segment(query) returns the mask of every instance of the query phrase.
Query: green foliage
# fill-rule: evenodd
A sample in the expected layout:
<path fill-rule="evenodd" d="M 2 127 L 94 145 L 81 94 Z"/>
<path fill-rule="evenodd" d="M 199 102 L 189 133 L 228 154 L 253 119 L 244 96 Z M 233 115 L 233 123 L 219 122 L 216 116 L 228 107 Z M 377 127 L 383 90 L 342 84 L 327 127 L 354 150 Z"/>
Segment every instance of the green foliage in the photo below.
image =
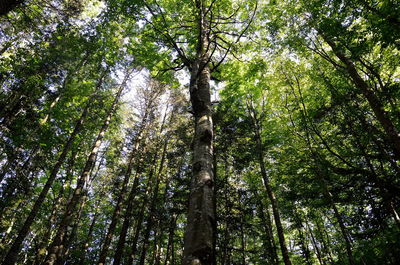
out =
<path fill-rule="evenodd" d="M 92 264 L 97 261 L 116 210 L 120 210 L 108 255 L 107 264 L 111 264 L 126 217 L 130 221 L 122 257 L 123 264 L 128 263 L 130 252 L 135 246 L 134 263 L 138 265 L 145 240 L 149 240 L 144 264 L 181 264 L 191 176 L 192 118 L 187 83 L 193 60 L 199 56 L 198 10 L 201 4 L 207 7 L 208 35 L 213 96 L 215 190 L 217 219 L 215 244 L 217 264 L 284 264 L 275 216 L 279 213 L 292 264 L 399 264 L 400 155 L 368 96 L 373 94 L 384 115 L 397 133 L 400 129 L 399 4 L 389 0 L 236 1 L 232 0 L 86 1 L 44 1 L 31 0 L 0 18 L 0 236 L 0 261 L 6 255 L 78 124 L 83 126 L 73 138 L 69 149 L 23 243 L 18 262 L 22 264 L 40 264 L 45 258 L 100 131 L 120 88 L 126 93 L 112 111 L 111 121 L 84 186 L 82 200 L 66 230 L 66 264 Z M 275 195 L 276 211 L 266 189 L 266 181 Z M 355 81 L 354 71 L 366 85 L 366 90 Z"/>

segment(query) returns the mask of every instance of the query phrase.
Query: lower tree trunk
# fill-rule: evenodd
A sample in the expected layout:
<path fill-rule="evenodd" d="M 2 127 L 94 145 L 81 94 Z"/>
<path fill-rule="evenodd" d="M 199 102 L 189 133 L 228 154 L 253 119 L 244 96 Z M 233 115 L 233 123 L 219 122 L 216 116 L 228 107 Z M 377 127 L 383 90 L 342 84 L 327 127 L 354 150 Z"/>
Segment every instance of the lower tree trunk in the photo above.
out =
<path fill-rule="evenodd" d="M 131 247 L 131 250 L 128 257 L 128 261 L 127 264 L 134 264 L 134 258 L 136 254 L 139 240 L 139 238 L 142 227 L 143 219 L 144 221 L 145 210 L 147 207 L 150 195 L 152 192 L 152 179 L 155 171 L 154 167 L 152 167 L 149 174 L 146 187 L 146 191 L 143 198 L 142 204 L 140 208 L 141 209 L 139 214 L 138 217 L 135 231 L 134 236 Z M 157 155 L 155 155 L 153 161 L 153 165 L 157 158 Z"/>
<path fill-rule="evenodd" d="M 258 161 L 263 182 L 269 199 L 271 203 L 273 215 L 275 223 L 277 229 L 278 237 L 283 259 L 285 265 L 292 265 L 289 254 L 285 240 L 283 227 L 280 216 L 278 204 L 274 193 L 270 184 L 269 177 L 268 177 L 264 162 L 264 151 L 263 144 L 261 136 L 262 130 L 261 122 L 258 114 L 253 106 L 253 102 L 248 102 L 247 107 L 252 120 L 257 149 L 258 155 Z"/>
<path fill-rule="evenodd" d="M 75 211 L 79 204 L 82 208 L 86 191 L 85 189 L 89 184 L 90 173 L 95 163 L 96 158 L 106 132 L 124 87 L 124 85 L 121 85 L 108 112 L 106 117 L 93 145 L 82 172 L 78 180 L 77 185 L 69 202 L 66 210 L 62 218 L 55 237 L 50 247 L 45 263 L 47 265 L 53 265 L 56 261 L 64 256 L 66 248 L 63 244 L 66 234 L 68 226 L 73 222 L 73 218 L 76 217 Z"/>
<path fill-rule="evenodd" d="M 128 184 L 131 173 L 135 159 L 134 159 L 137 154 L 139 146 L 141 142 L 142 135 L 147 124 L 147 120 L 149 113 L 150 109 L 146 109 L 145 113 L 142 119 L 134 145 L 133 150 L 132 150 L 128 160 L 128 167 L 124 177 L 121 189 L 113 213 L 109 227 L 102 246 L 97 264 L 100 265 L 104 265 L 106 261 L 108 253 L 109 248 L 111 244 L 112 238 L 118 222 L 121 211 L 122 205 L 128 188 Z"/>
<path fill-rule="evenodd" d="M 70 233 L 68 234 L 70 235 L 65 236 L 62 245 L 64 246 L 62 252 L 60 256 L 57 260 L 55 264 L 58 265 L 64 265 L 66 261 L 68 258 L 70 249 L 74 242 L 77 235 L 78 230 L 78 226 L 79 226 L 82 214 L 83 209 L 85 205 L 87 198 L 83 198 L 83 201 L 80 206 Z"/>
<path fill-rule="evenodd" d="M 241 264 L 244 265 L 246 264 L 246 243 L 244 227 L 244 223 L 243 216 L 245 214 L 241 214 L 240 217 L 240 230 L 241 252 Z M 242 213 L 244 213 L 242 206 L 241 199 L 241 195 L 239 192 L 239 199 L 238 197 L 239 207 L 239 211 Z"/>
<path fill-rule="evenodd" d="M 308 223 L 306 223 L 307 228 L 308 228 L 312 243 L 314 247 L 314 249 L 316 253 L 317 258 L 320 264 L 322 265 L 326 264 L 325 263 L 322 257 L 321 252 L 318 246 L 311 228 L 310 227 Z"/>
<path fill-rule="evenodd" d="M 24 223 L 20 230 L 19 229 L 18 235 L 8 252 L 3 262 L 3 265 L 14 265 L 17 261 L 19 252 L 22 246 L 23 241 L 29 232 L 30 228 L 33 223 L 40 208 L 44 202 L 47 194 L 56 178 L 57 174 L 63 163 L 77 135 L 81 129 L 83 122 L 87 116 L 90 104 L 86 104 L 86 106 L 83 111 L 72 132 L 64 146 L 63 150 L 58 159 L 52 170 L 46 183 L 35 202 Z"/>
<path fill-rule="evenodd" d="M 160 179 L 164 166 L 164 165 L 166 158 L 166 154 L 168 142 L 168 140 L 165 140 L 163 148 L 163 151 L 159 168 L 157 174 L 156 173 L 155 187 L 153 192 L 152 201 L 151 201 L 149 213 L 147 221 L 147 226 L 144 234 L 144 238 L 140 260 L 139 265 L 144 265 L 145 263 L 145 259 L 147 252 L 149 241 L 150 232 L 153 227 L 153 226 L 155 215 L 157 199 L 159 192 Z"/>
<path fill-rule="evenodd" d="M 169 227 L 168 240 L 166 250 L 166 252 L 164 264 L 165 265 L 171 264 L 169 262 L 172 250 L 172 248 L 174 237 L 174 232 L 176 228 L 177 216 L 178 215 L 174 214 L 171 219 L 171 221 Z"/>
<path fill-rule="evenodd" d="M 82 248 L 81 257 L 78 264 L 83 265 L 85 264 L 86 257 L 86 253 L 90 245 L 91 239 L 92 241 L 92 236 L 94 229 L 98 216 L 97 211 L 93 217 L 90 227 L 84 242 L 83 241 Z"/>
<path fill-rule="evenodd" d="M 325 191 L 327 196 L 334 211 L 335 216 L 339 225 L 340 230 L 344 240 L 345 241 L 346 251 L 348 258 L 349 262 L 351 265 L 355 265 L 356 264 L 354 260 L 351 244 L 351 241 L 348 234 L 346 227 L 344 223 L 341 215 L 338 210 L 336 205 L 333 200 L 332 195 L 327 189 L 326 184 L 325 186 Z"/>
<path fill-rule="evenodd" d="M 213 129 L 210 94 L 210 71 L 208 65 L 208 56 L 195 61 L 192 66 L 190 85 L 190 96 L 194 114 L 195 129 L 195 133 L 193 141 L 193 172 L 186 229 L 184 239 L 183 265 L 190 265 L 194 264 L 207 265 L 214 265 L 214 234 L 215 223 L 214 200 L 213 151 Z"/>
<path fill-rule="evenodd" d="M 256 190 L 253 191 L 254 196 L 256 196 L 256 201 L 258 210 L 258 214 L 260 217 L 264 231 L 264 242 L 265 258 L 268 259 L 270 264 L 272 264 L 276 265 L 279 263 L 278 258 L 276 247 L 274 243 L 274 239 L 272 231 L 272 222 L 271 222 L 269 214 L 266 217 L 264 206 L 262 199 Z"/>
<path fill-rule="evenodd" d="M 133 212 L 134 200 L 137 190 L 137 188 L 139 184 L 139 176 L 135 176 L 134 182 L 131 188 L 131 190 L 129 194 L 127 202 L 127 206 L 124 213 L 123 222 L 119 236 L 113 261 L 113 265 L 118 265 L 121 263 L 123 255 L 126 239 L 131 222 Z"/>
<path fill-rule="evenodd" d="M 283 258 L 285 265 L 291 265 L 291 263 L 287 247 L 285 240 L 283 228 L 281 221 L 279 210 L 276 198 L 274 193 L 270 185 L 269 178 L 268 178 L 264 163 L 264 158 L 261 139 L 260 133 L 258 128 L 256 128 L 256 132 L 257 142 L 259 153 L 259 164 L 261 173 L 263 180 L 264 185 L 266 189 L 268 197 L 271 203 L 273 215 L 275 223 L 277 230 L 280 246 Z"/>
<path fill-rule="evenodd" d="M 299 239 L 299 244 L 303 254 L 305 264 L 311 265 L 312 263 L 310 259 L 310 252 L 306 238 L 304 230 L 303 221 L 301 216 L 298 212 L 296 208 L 295 211 L 295 223 L 297 228 Z"/>
<path fill-rule="evenodd" d="M 105 265 L 108 254 L 108 251 L 110 247 L 113 235 L 119 220 L 119 217 L 121 213 L 122 204 L 126 193 L 128 188 L 128 184 L 132 165 L 133 155 L 136 150 L 134 150 L 131 154 L 131 156 L 129 160 L 129 163 L 127 172 L 124 177 L 122 185 L 113 213 L 111 220 L 111 222 L 109 226 L 102 246 L 97 264 L 100 265 Z"/>
<path fill-rule="evenodd" d="M 318 220 L 315 222 L 316 228 L 317 230 L 320 235 L 320 239 L 322 244 L 325 256 L 326 257 L 327 255 L 328 259 L 328 262 L 332 263 L 334 262 L 333 259 L 330 247 L 328 247 L 332 245 L 329 239 L 329 236 L 327 231 L 324 226 L 323 228 Z"/>

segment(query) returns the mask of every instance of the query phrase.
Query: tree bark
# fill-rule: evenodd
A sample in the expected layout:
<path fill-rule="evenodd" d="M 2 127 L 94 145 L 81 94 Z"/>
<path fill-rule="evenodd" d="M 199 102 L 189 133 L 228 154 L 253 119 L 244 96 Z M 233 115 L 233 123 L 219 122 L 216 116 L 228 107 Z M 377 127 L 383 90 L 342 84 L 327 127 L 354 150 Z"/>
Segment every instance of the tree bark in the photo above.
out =
<path fill-rule="evenodd" d="M 145 211 L 146 210 L 149 199 L 149 197 L 152 191 L 152 180 L 154 172 L 154 168 L 152 167 L 150 171 L 146 186 L 146 190 L 144 195 L 143 198 L 142 204 L 140 208 L 141 209 L 138 216 L 134 235 L 131 246 L 131 250 L 128 257 L 128 261 L 127 264 L 134 264 L 134 258 L 136 254 L 140 233 L 142 228 L 142 224 L 144 219 Z M 156 159 L 156 155 L 153 160 L 154 162 Z"/>
<path fill-rule="evenodd" d="M 312 265 L 310 254 L 310 249 L 309 251 L 307 240 L 304 229 L 303 221 L 301 216 L 297 209 L 294 209 L 295 224 L 298 231 L 299 241 L 300 248 L 301 248 L 304 259 L 304 263 L 310 265 Z"/>
<path fill-rule="evenodd" d="M 174 237 L 174 232 L 176 228 L 177 217 L 179 217 L 175 214 L 173 214 L 173 215 L 170 222 L 169 229 L 168 237 L 168 241 L 167 245 L 165 258 L 164 265 L 166 265 L 170 264 L 169 261 L 170 257 L 170 253 L 173 251 L 172 248 Z"/>
<path fill-rule="evenodd" d="M 317 258 L 320 264 L 322 265 L 326 264 L 325 263 L 322 257 L 321 252 L 318 246 L 313 233 L 309 225 L 306 220 L 306 225 L 309 231 L 312 243 L 314 247 L 314 249 L 316 253 Z"/>
<path fill-rule="evenodd" d="M 108 230 L 102 247 L 100 252 L 99 259 L 97 263 L 99 265 L 103 265 L 105 264 L 112 238 L 120 216 L 122 204 L 126 194 L 128 188 L 128 184 L 129 180 L 134 164 L 134 159 L 138 151 L 139 146 L 141 142 L 143 133 L 147 124 L 147 121 L 151 105 L 146 110 L 139 127 L 137 136 L 134 141 L 134 146 L 129 156 L 128 163 L 128 167 L 125 173 L 121 189 L 116 203 Z"/>
<path fill-rule="evenodd" d="M 267 217 L 264 211 L 264 205 L 262 199 L 258 193 L 256 189 L 253 189 L 253 193 L 256 198 L 257 207 L 258 213 L 260 217 L 262 224 L 263 229 L 264 227 L 264 241 L 265 257 L 269 260 L 271 264 L 277 265 L 279 262 L 276 247 L 274 243 L 274 239 L 272 231 L 272 225 L 269 214 Z"/>
<path fill-rule="evenodd" d="M 334 53 L 344 65 L 351 79 L 356 87 L 360 90 L 363 95 L 367 100 L 377 119 L 383 128 L 389 141 L 392 143 L 393 151 L 400 155 L 400 139 L 398 131 L 388 116 L 380 100 L 376 95 L 369 87 L 365 80 L 361 77 L 351 59 L 346 56 L 335 43 L 328 37 L 322 33 L 319 33 L 322 37 L 329 45 L 332 49 Z"/>
<path fill-rule="evenodd" d="M 355 265 L 356 264 L 354 260 L 351 243 L 351 241 L 341 215 L 333 199 L 333 197 L 331 193 L 328 189 L 327 185 L 324 179 L 322 180 L 324 188 L 324 192 L 328 199 L 331 206 L 334 211 L 334 214 L 336 218 L 340 228 L 341 233 L 345 242 L 347 256 L 350 264 Z"/>
<path fill-rule="evenodd" d="M 141 255 L 139 263 L 139 265 L 144 265 L 145 263 L 145 259 L 149 241 L 150 232 L 153 227 L 153 226 L 155 215 L 157 199 L 159 191 L 159 187 L 161 174 L 163 170 L 166 158 L 167 149 L 168 143 L 168 139 L 167 137 L 164 143 L 163 150 L 163 151 L 160 164 L 156 175 L 155 186 L 153 193 L 152 200 L 150 206 L 149 214 L 147 220 L 147 226 L 144 234 L 144 238 Z"/>
<path fill-rule="evenodd" d="M 113 265 L 119 265 L 121 262 L 123 256 L 127 233 L 130 226 L 133 212 L 134 198 L 137 192 L 137 188 L 139 184 L 139 178 L 136 176 L 130 192 L 128 198 L 126 202 L 126 209 L 124 215 L 123 222 L 118 241 L 113 261 Z M 160 128 L 160 133 L 162 133 L 164 129 L 165 122 L 167 113 L 167 109 L 166 111 Z M 129 258 L 128 264 L 131 264 L 133 262 L 133 258 Z M 163 159 L 165 158 L 166 145 L 163 151 Z M 139 219 L 143 220 L 143 216 L 144 212 L 141 213 Z M 137 248 L 136 247 L 136 242 L 134 247 L 133 245 L 133 249 Z M 145 203 L 142 208 L 143 210 L 145 207 Z M 155 154 L 154 160 L 156 160 L 156 156 Z M 132 252 L 136 252 L 136 250 L 132 250 Z M 153 172 L 149 175 L 152 176 Z M 146 197 L 144 200 L 147 201 Z M 163 165 L 163 160 L 161 164 Z M 168 105 L 167 108 L 168 110 Z"/>
<path fill-rule="evenodd" d="M 91 152 L 88 157 L 83 170 L 78 180 L 77 185 L 72 196 L 67 206 L 67 208 L 62 218 L 56 235 L 50 247 L 44 264 L 48 265 L 52 265 L 57 262 L 58 259 L 62 258 L 65 252 L 65 246 L 63 246 L 64 238 L 66 235 L 67 229 L 73 220 L 75 216 L 74 212 L 77 208 L 77 206 L 83 203 L 83 198 L 85 194 L 85 189 L 89 182 L 90 171 L 95 163 L 96 157 L 103 140 L 106 131 L 110 123 L 112 116 L 114 113 L 122 92 L 125 87 L 125 82 L 127 79 L 125 78 L 124 82 L 120 87 L 109 110 L 102 126 L 98 134 L 95 142 L 92 147 Z"/>
<path fill-rule="evenodd" d="M 292 264 L 290 259 L 289 254 L 285 240 L 283 228 L 281 221 L 278 205 L 274 192 L 272 190 L 264 163 L 264 153 L 262 141 L 261 136 L 261 128 L 260 121 L 258 120 L 256 112 L 252 106 L 248 106 L 252 117 L 258 153 L 258 160 L 263 181 L 265 187 L 267 192 L 268 197 L 271 203 L 273 215 L 275 222 L 282 254 L 285 265 L 290 265 Z"/>
<path fill-rule="evenodd" d="M 215 225 L 214 196 L 213 155 L 213 128 L 211 104 L 210 89 L 210 76 L 208 46 L 208 37 L 209 33 L 208 24 L 205 17 L 206 9 L 202 0 L 197 0 L 196 5 L 198 12 L 198 26 L 199 34 L 197 50 L 197 58 L 192 62 L 189 90 L 190 88 L 190 98 L 193 108 L 195 127 L 195 133 L 193 141 L 193 173 L 192 178 L 186 229 L 184 239 L 183 265 L 201 264 L 202 265 L 214 265 L 214 229 Z"/>
<path fill-rule="evenodd" d="M 98 213 L 96 211 L 95 215 L 94 215 L 86 237 L 85 240 L 82 245 L 82 250 L 81 257 L 79 263 L 80 265 L 84 265 L 85 263 L 86 257 L 86 253 L 90 245 L 91 239 L 92 241 L 92 236 L 96 222 L 98 217 Z"/>
<path fill-rule="evenodd" d="M 135 176 L 134 182 L 131 188 L 128 198 L 126 202 L 127 206 L 124 213 L 123 222 L 119 236 L 113 261 L 113 265 L 119 265 L 121 262 L 123 255 L 126 239 L 126 238 L 131 221 L 133 212 L 134 201 L 137 190 L 139 183 L 139 176 Z"/>
<path fill-rule="evenodd" d="M 83 123 L 85 119 L 88 114 L 89 107 L 91 104 L 90 100 L 86 105 L 82 113 L 75 126 L 73 131 L 64 145 L 62 152 L 52 170 L 46 183 L 35 202 L 23 225 L 19 231 L 18 235 L 13 244 L 9 250 L 3 262 L 3 265 L 14 265 L 17 261 L 19 252 L 23 242 L 25 238 L 29 232 L 30 228 L 33 223 L 40 208 L 44 202 L 47 194 L 57 176 L 57 174 L 63 163 L 77 135 L 80 131 L 82 127 Z"/>

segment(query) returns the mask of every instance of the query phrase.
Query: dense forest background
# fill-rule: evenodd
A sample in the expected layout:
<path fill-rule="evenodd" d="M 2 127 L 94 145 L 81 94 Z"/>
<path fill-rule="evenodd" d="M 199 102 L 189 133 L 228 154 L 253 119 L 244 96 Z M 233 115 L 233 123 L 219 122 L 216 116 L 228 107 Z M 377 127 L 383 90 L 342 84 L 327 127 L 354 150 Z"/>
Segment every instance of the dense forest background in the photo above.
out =
<path fill-rule="evenodd" d="M 242 265 L 336 264 L 365 265 L 400 264 L 400 3 L 395 0 L 248 0 L 84 0 L 1 0 L 0 7 L 0 260 L 3 265 L 20 264 L 149 264 L 153 265 L 206 264 Z"/>

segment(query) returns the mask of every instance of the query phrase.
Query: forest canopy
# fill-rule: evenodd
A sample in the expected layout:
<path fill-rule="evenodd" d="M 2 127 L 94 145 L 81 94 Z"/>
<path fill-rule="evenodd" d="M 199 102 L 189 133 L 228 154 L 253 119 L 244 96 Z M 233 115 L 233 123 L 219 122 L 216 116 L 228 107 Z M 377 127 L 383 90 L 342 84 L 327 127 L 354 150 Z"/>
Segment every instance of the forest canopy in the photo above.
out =
<path fill-rule="evenodd" d="M 0 0 L 0 263 L 4 265 L 26 264 L 43 265 L 84 264 L 193 265 L 275 265 L 307 264 L 366 265 L 400 265 L 400 3 L 395 0 L 179 0 Z"/>

